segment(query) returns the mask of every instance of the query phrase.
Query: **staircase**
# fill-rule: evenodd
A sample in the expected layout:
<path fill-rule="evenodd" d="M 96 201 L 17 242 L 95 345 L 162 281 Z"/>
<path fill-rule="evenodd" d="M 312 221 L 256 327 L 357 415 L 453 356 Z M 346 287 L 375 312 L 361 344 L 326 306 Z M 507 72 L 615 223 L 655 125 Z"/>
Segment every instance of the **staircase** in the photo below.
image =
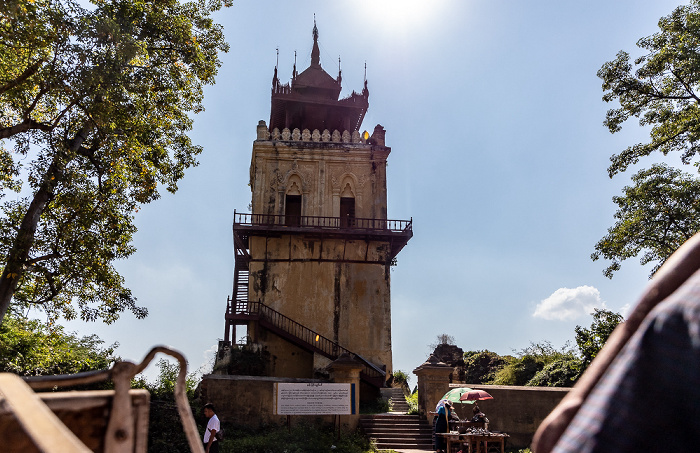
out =
<path fill-rule="evenodd" d="M 250 258 L 245 241 L 245 239 L 238 236 L 234 236 L 235 250 L 234 275 L 233 291 L 234 299 L 234 304 L 240 302 L 247 301 L 248 297 L 249 279 L 249 262 Z"/>
<path fill-rule="evenodd" d="M 384 387 L 386 376 L 385 368 L 380 368 L 359 355 L 350 351 L 331 340 L 262 303 L 248 300 L 249 282 L 250 277 L 249 264 L 251 257 L 249 251 L 249 236 L 243 231 L 237 232 L 234 222 L 234 245 L 235 253 L 233 297 L 228 299 L 225 317 L 226 325 L 224 343 L 230 344 L 229 332 L 234 325 L 246 325 L 252 321 L 258 322 L 260 326 L 301 347 L 306 350 L 322 355 L 334 361 L 343 354 L 349 354 L 362 364 L 363 368 L 360 374 L 362 380 L 378 388 Z"/>
<path fill-rule="evenodd" d="M 382 398 L 391 400 L 391 407 L 390 412 L 400 413 L 404 414 L 409 411 L 409 406 L 404 394 L 403 389 L 399 388 L 382 388 L 380 390 Z"/>
<path fill-rule="evenodd" d="M 421 450 L 432 451 L 432 428 L 428 422 L 420 419 L 418 415 L 389 414 L 377 414 L 373 415 L 360 415 L 360 424 L 365 434 L 376 442 L 377 449 L 382 450 L 386 450 L 391 449 L 399 451 L 406 450 Z"/>

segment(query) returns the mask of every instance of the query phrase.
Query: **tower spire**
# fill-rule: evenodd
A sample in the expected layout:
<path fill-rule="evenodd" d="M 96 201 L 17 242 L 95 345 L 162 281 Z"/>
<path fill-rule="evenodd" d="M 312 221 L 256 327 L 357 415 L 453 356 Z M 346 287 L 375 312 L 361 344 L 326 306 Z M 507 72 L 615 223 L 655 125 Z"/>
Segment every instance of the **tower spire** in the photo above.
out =
<path fill-rule="evenodd" d="M 342 81 L 341 61 L 341 59 L 339 55 L 338 62 L 339 71 L 338 73 L 337 82 L 340 84 Z"/>
<path fill-rule="evenodd" d="M 279 85 L 278 74 L 279 52 L 279 48 L 278 46 L 276 50 L 277 54 L 276 65 L 275 65 L 273 78 L 272 82 L 273 88 L 277 87 L 278 83 Z"/>
<path fill-rule="evenodd" d="M 316 25 L 316 19 L 314 13 L 314 25 L 312 33 L 314 42 L 312 51 L 311 56 L 311 66 L 320 66 L 320 52 L 318 44 L 318 38 L 319 34 L 318 29 Z"/>

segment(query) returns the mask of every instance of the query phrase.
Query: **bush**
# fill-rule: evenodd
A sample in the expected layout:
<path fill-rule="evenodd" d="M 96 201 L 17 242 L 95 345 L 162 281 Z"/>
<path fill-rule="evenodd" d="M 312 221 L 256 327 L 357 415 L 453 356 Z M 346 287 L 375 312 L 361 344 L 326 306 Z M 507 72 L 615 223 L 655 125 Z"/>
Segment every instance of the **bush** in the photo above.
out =
<path fill-rule="evenodd" d="M 510 359 L 508 363 L 496 373 L 495 377 L 491 384 L 506 385 L 535 385 L 530 383 L 535 377 L 539 373 L 543 371 L 545 367 L 551 363 L 563 361 L 572 366 L 575 364 L 569 360 L 575 359 L 575 353 L 570 349 L 567 344 L 560 350 L 555 349 L 550 343 L 545 341 L 537 344 L 533 344 L 518 353 L 518 357 Z M 558 367 L 553 364 L 550 369 L 537 380 L 544 382 L 556 382 L 560 380 L 564 383 L 567 379 L 564 375 L 571 377 L 570 373 L 563 370 L 558 370 L 556 377 L 548 375 Z M 564 365 L 559 364 L 560 368 Z"/>
<path fill-rule="evenodd" d="M 419 415 L 418 396 L 417 390 L 416 392 L 415 390 L 412 394 L 405 398 L 409 406 L 409 408 L 407 412 L 407 415 Z"/>
<path fill-rule="evenodd" d="M 499 356 L 498 354 L 487 350 L 481 351 L 468 351 L 464 353 L 465 375 L 465 382 L 469 384 L 480 384 L 489 382 L 495 379 L 497 372 L 507 364 L 507 358 Z"/>
<path fill-rule="evenodd" d="M 232 375 L 265 376 L 270 362 L 270 353 L 265 349 L 254 349 L 248 345 L 240 347 L 232 347 L 226 358 L 216 363 L 214 371 L 223 371 L 227 374 Z"/>
<path fill-rule="evenodd" d="M 575 384 L 581 373 L 582 365 L 582 360 L 572 355 L 571 356 L 558 358 L 544 366 L 544 368 L 535 374 L 536 375 L 525 384 L 531 386 L 567 387 L 571 387 Z"/>

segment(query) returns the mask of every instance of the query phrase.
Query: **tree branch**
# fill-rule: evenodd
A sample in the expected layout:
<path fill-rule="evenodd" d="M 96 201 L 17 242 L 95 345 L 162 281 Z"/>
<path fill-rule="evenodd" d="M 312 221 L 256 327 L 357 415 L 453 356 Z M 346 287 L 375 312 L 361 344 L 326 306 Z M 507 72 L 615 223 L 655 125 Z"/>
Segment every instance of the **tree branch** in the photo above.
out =
<path fill-rule="evenodd" d="M 3 86 L 0 86 L 0 94 L 1 94 L 19 85 L 36 73 L 45 60 L 41 58 L 40 60 L 26 68 L 24 72 L 20 76 L 13 80 Z"/>
<path fill-rule="evenodd" d="M 54 126 L 38 122 L 30 118 L 27 118 L 22 122 L 9 127 L 4 128 L 0 128 L 0 139 L 10 138 L 15 135 L 31 130 L 41 130 L 45 132 L 48 132 L 52 130 Z"/>

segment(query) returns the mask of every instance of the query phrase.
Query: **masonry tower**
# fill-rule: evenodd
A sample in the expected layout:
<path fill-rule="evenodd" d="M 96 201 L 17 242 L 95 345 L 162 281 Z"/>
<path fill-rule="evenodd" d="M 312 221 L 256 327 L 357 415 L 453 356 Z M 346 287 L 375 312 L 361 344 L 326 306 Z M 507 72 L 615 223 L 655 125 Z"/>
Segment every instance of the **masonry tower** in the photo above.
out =
<path fill-rule="evenodd" d="M 249 341 L 268 350 L 271 356 L 268 375 L 280 377 L 314 377 L 342 353 L 349 353 L 363 363 L 362 380 L 376 387 L 383 386 L 392 368 L 391 337 L 390 264 L 412 236 L 411 220 L 387 220 L 386 163 L 391 149 L 385 145 L 385 130 L 378 124 L 371 134 L 360 132 L 369 97 L 366 79 L 362 92 L 340 99 L 341 73 L 334 79 L 320 66 L 318 31 L 314 23 L 311 65 L 299 74 L 295 63 L 290 83 L 282 84 L 274 68 L 269 125 L 260 120 L 253 146 L 250 173 L 252 196 L 252 213 L 234 213 L 233 233 L 235 257 L 233 293 L 227 306 L 223 349 L 236 340 L 236 325 L 246 325 Z"/>

